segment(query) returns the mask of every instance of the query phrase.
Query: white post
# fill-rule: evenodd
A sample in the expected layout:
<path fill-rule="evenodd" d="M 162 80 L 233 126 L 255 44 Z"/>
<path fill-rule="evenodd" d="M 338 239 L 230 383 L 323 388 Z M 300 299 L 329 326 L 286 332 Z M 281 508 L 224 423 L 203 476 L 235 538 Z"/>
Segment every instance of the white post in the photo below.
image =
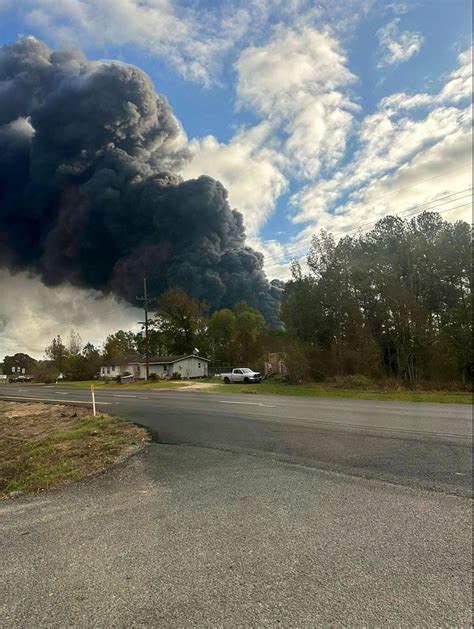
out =
<path fill-rule="evenodd" d="M 93 410 L 93 415 L 94 417 L 96 416 L 96 412 L 95 395 L 95 385 L 91 385 L 92 404 Z"/>

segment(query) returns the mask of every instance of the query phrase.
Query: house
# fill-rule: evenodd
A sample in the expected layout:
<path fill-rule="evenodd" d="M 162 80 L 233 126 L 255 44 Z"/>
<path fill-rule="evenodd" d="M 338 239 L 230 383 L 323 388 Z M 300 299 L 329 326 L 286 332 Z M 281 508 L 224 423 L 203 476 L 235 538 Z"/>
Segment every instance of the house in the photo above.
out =
<path fill-rule="evenodd" d="M 208 374 L 209 359 L 192 354 L 188 355 L 176 356 L 149 356 L 149 373 L 151 377 L 154 373 L 159 379 L 170 378 L 175 374 L 180 374 L 181 378 L 185 379 L 206 377 Z M 118 376 L 128 374 L 132 375 L 137 379 L 145 379 L 146 375 L 146 364 L 145 357 L 141 355 L 135 355 L 131 356 L 118 357 L 102 364 L 100 368 L 100 379 L 113 379 Z"/>

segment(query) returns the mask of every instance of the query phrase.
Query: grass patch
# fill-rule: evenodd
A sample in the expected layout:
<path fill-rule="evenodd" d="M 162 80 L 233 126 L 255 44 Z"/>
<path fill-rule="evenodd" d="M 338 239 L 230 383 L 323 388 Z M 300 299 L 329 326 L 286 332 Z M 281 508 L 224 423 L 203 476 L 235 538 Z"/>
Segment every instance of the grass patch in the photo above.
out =
<path fill-rule="evenodd" d="M 397 391 L 346 389 L 337 386 L 320 383 L 308 384 L 292 384 L 282 381 L 264 381 L 257 385 L 231 384 L 220 384 L 201 390 L 210 393 L 234 393 L 301 396 L 332 398 L 341 398 L 390 401 L 419 402 L 465 404 L 472 404 L 472 393 L 468 392 L 434 391 L 417 391 L 405 390 Z"/>
<path fill-rule="evenodd" d="M 147 440 L 147 432 L 116 417 L 105 415 L 91 416 L 86 409 L 59 405 L 0 402 L 0 499 L 8 498 L 11 492 L 35 493 L 100 472 L 119 460 L 130 447 Z"/>
<path fill-rule="evenodd" d="M 95 385 L 96 389 L 129 390 L 159 390 L 174 389 L 188 386 L 185 382 L 175 381 L 137 382 L 126 384 L 119 384 L 113 381 L 108 381 L 110 382 L 93 380 L 94 381 L 64 382 L 54 386 L 76 389 L 90 389 L 91 385 Z"/>

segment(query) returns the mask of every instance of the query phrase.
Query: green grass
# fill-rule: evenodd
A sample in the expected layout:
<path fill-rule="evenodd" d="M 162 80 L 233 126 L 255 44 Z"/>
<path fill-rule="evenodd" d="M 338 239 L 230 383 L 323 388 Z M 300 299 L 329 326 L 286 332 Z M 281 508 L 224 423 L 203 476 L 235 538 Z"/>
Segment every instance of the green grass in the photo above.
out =
<path fill-rule="evenodd" d="M 279 381 L 264 381 L 258 385 L 222 384 L 210 387 L 204 391 L 215 393 L 234 393 L 280 395 L 356 399 L 371 400 L 438 403 L 471 404 L 472 400 L 472 394 L 468 392 L 426 391 L 413 391 L 409 390 L 397 391 L 369 390 L 345 389 L 323 384 L 291 384 Z"/>
<path fill-rule="evenodd" d="M 91 385 L 95 385 L 96 389 L 129 390 L 147 390 L 151 389 L 155 390 L 164 389 L 171 389 L 185 387 L 187 383 L 177 381 L 136 382 L 128 384 L 119 384 L 113 381 L 103 381 L 93 380 L 91 381 L 68 382 L 58 383 L 58 386 L 75 389 L 90 389 Z"/>
<path fill-rule="evenodd" d="M 19 491 L 26 493 L 33 493 L 86 477 L 105 469 L 118 460 L 125 447 L 137 443 L 147 438 L 144 430 L 115 417 L 104 415 L 93 416 L 85 414 L 81 417 L 65 419 L 59 411 L 50 406 L 51 411 L 49 415 L 17 417 L 13 418 L 0 414 L 0 426 L 3 437 L 0 444 L 0 498 L 7 498 L 10 492 Z"/>
<path fill-rule="evenodd" d="M 196 382 L 213 384 L 214 386 L 196 391 L 219 393 L 233 393 L 279 395 L 336 398 L 393 401 L 468 404 L 472 403 L 472 393 L 465 391 L 415 391 L 407 389 L 396 391 L 377 389 L 346 389 L 323 383 L 305 384 L 292 384 L 281 381 L 264 381 L 257 385 L 232 384 L 226 385 L 216 379 L 203 380 L 201 379 Z M 94 381 L 85 381 L 81 382 L 68 382 L 59 384 L 58 386 L 76 389 L 90 389 L 91 384 L 95 385 L 98 390 L 102 389 L 123 390 L 173 389 L 186 387 L 187 383 L 178 381 L 138 382 L 127 384 L 118 384 L 114 382 Z"/>

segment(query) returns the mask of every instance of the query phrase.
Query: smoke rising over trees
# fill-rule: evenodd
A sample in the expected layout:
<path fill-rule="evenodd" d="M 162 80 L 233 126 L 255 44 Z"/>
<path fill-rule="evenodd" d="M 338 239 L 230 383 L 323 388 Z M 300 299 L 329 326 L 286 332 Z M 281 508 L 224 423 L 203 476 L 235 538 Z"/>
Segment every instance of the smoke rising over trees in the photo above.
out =
<path fill-rule="evenodd" d="M 187 354 L 196 350 L 211 359 L 211 371 L 218 372 L 231 366 L 247 365 L 260 370 L 269 353 L 276 352 L 283 357 L 292 382 L 311 381 L 348 382 L 348 386 L 396 386 L 403 384 L 410 386 L 469 386 L 473 365 L 471 348 L 472 324 L 471 230 L 466 222 L 448 223 L 434 212 L 425 212 L 409 221 L 391 215 L 378 222 L 370 232 L 344 238 L 336 242 L 332 235 L 324 231 L 315 236 L 307 260 L 307 272 L 296 262 L 292 266 L 293 278 L 285 285 L 280 315 L 286 329 L 269 328 L 259 311 L 244 302 L 209 313 L 208 305 L 189 296 L 181 289 L 169 289 L 157 298 L 157 312 L 150 320 L 150 354 Z M 62 370 L 72 379 L 95 376 L 102 360 L 144 351 L 143 334 L 120 330 L 108 336 L 101 350 L 89 344 L 82 348 L 80 337 L 73 333 L 65 345 L 58 335 L 46 350 L 46 356 L 54 363 L 55 375 Z M 7 367 L 12 357 L 5 357 Z"/>
<path fill-rule="evenodd" d="M 232 306 L 241 299 L 260 309 L 268 321 L 275 322 L 280 287 L 269 284 L 263 271 L 263 256 L 246 245 L 242 215 L 229 207 L 225 187 L 207 175 L 185 182 L 176 172 L 178 165 L 191 157 L 180 141 L 181 130 L 165 97 L 156 94 L 149 78 L 138 68 L 116 62 L 90 62 L 77 52 L 53 51 L 33 37 L 23 37 L 16 44 L 0 47 L 0 264 L 12 270 L 31 270 L 47 285 L 70 284 L 115 294 L 133 303 L 145 275 L 151 292 L 157 296 L 170 287 L 179 287 L 215 309 Z"/>

